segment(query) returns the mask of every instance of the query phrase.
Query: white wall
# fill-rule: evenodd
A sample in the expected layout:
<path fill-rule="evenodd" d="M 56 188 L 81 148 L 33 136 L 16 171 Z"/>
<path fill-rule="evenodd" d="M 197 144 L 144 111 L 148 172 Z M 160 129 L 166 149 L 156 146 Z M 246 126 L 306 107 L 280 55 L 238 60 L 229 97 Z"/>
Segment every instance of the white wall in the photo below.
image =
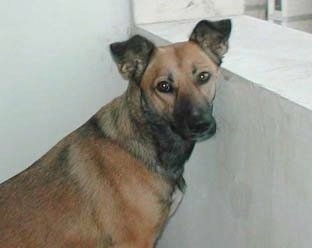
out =
<path fill-rule="evenodd" d="M 275 0 L 268 0 L 268 15 L 269 19 L 284 26 L 312 33 L 312 0 L 281 0 L 281 11 L 275 11 Z"/>
<path fill-rule="evenodd" d="M 267 11 L 267 0 L 244 0 L 245 4 L 245 12 L 243 12 L 247 15 L 255 17 L 262 19 L 266 19 Z"/>
<path fill-rule="evenodd" d="M 60 139 L 88 119 L 102 105 L 125 89 L 126 84 L 118 74 L 108 52 L 108 44 L 128 37 L 130 25 L 130 9 L 128 0 L 92 0 L 88 1 L 72 0 L 49 0 L 41 1 L 33 0 L 25 1 L 12 0 L 0 2 L 0 182 L 25 168 L 38 158 Z"/>
<path fill-rule="evenodd" d="M 135 23 L 151 23 L 168 21 L 172 21 L 184 19 L 184 20 L 198 18 L 205 18 L 219 16 L 236 15 L 243 14 L 244 10 L 244 0 L 235 0 L 237 1 L 229 0 L 177 0 L 173 1 L 165 0 L 155 0 L 151 1 L 141 0 L 132 0 L 133 4 L 133 7 Z"/>

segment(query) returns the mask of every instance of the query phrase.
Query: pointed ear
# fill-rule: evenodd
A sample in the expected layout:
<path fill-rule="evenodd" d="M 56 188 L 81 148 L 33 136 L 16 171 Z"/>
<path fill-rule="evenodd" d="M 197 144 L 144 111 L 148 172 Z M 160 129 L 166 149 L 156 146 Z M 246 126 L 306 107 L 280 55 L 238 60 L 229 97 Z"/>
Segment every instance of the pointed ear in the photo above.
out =
<path fill-rule="evenodd" d="M 131 81 L 135 80 L 138 84 L 145 70 L 146 66 L 147 66 L 155 48 L 154 44 L 145 38 L 139 35 L 136 35 L 126 41 L 113 43 L 110 45 L 110 49 L 112 56 L 118 67 L 119 71 L 124 78 Z"/>
<path fill-rule="evenodd" d="M 214 22 L 206 20 L 200 21 L 194 28 L 190 37 L 190 41 L 197 43 L 208 55 L 216 56 L 219 61 L 219 65 L 221 63 L 223 55 L 227 52 L 228 48 L 228 41 L 230 36 L 231 30 L 231 20 L 226 19 L 224 20 L 216 21 Z"/>

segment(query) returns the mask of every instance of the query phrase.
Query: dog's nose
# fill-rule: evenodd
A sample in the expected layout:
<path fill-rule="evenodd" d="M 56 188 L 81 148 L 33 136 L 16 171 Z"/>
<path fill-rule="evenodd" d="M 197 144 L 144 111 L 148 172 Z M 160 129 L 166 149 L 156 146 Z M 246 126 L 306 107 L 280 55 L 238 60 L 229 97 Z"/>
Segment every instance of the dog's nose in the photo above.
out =
<path fill-rule="evenodd" d="M 213 111 L 213 104 L 210 104 L 207 106 L 199 108 L 195 108 L 191 109 L 190 113 L 191 117 L 195 119 L 199 119 L 204 117 L 208 115 L 212 115 Z"/>
<path fill-rule="evenodd" d="M 189 126 L 191 131 L 194 132 L 198 133 L 207 132 L 210 134 L 214 134 L 216 131 L 216 123 L 214 118 L 212 114 L 213 110 L 213 105 L 209 105 L 204 108 L 193 108 L 190 114 L 190 119 Z"/>

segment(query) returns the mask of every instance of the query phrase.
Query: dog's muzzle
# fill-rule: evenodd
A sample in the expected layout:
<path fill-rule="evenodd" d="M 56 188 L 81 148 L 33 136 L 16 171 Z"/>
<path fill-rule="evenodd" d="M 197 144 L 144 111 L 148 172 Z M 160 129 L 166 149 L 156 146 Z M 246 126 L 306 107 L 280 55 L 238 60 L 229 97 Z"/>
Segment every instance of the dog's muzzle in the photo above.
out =
<path fill-rule="evenodd" d="M 189 111 L 180 114 L 176 123 L 175 128 L 176 132 L 180 134 L 184 139 L 189 139 L 197 142 L 202 141 L 208 139 L 213 136 L 216 132 L 216 122 L 213 116 L 213 105 L 209 105 L 204 108 L 193 108 Z"/>
<path fill-rule="evenodd" d="M 207 139 L 213 136 L 216 132 L 216 122 L 212 115 L 206 119 L 202 119 L 189 125 L 190 137 L 195 140 L 198 141 L 206 140 Z"/>

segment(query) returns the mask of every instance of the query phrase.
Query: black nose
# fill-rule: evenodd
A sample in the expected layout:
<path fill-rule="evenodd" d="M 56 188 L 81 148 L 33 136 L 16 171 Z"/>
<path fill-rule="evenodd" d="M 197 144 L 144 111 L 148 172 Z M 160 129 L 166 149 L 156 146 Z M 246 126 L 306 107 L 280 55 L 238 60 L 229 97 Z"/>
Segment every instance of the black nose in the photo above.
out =
<path fill-rule="evenodd" d="M 190 113 L 189 118 L 189 126 L 191 131 L 196 133 L 207 132 L 214 134 L 216 131 L 216 124 L 215 120 L 212 115 L 213 109 L 213 105 L 209 105 L 204 108 L 193 108 Z"/>

